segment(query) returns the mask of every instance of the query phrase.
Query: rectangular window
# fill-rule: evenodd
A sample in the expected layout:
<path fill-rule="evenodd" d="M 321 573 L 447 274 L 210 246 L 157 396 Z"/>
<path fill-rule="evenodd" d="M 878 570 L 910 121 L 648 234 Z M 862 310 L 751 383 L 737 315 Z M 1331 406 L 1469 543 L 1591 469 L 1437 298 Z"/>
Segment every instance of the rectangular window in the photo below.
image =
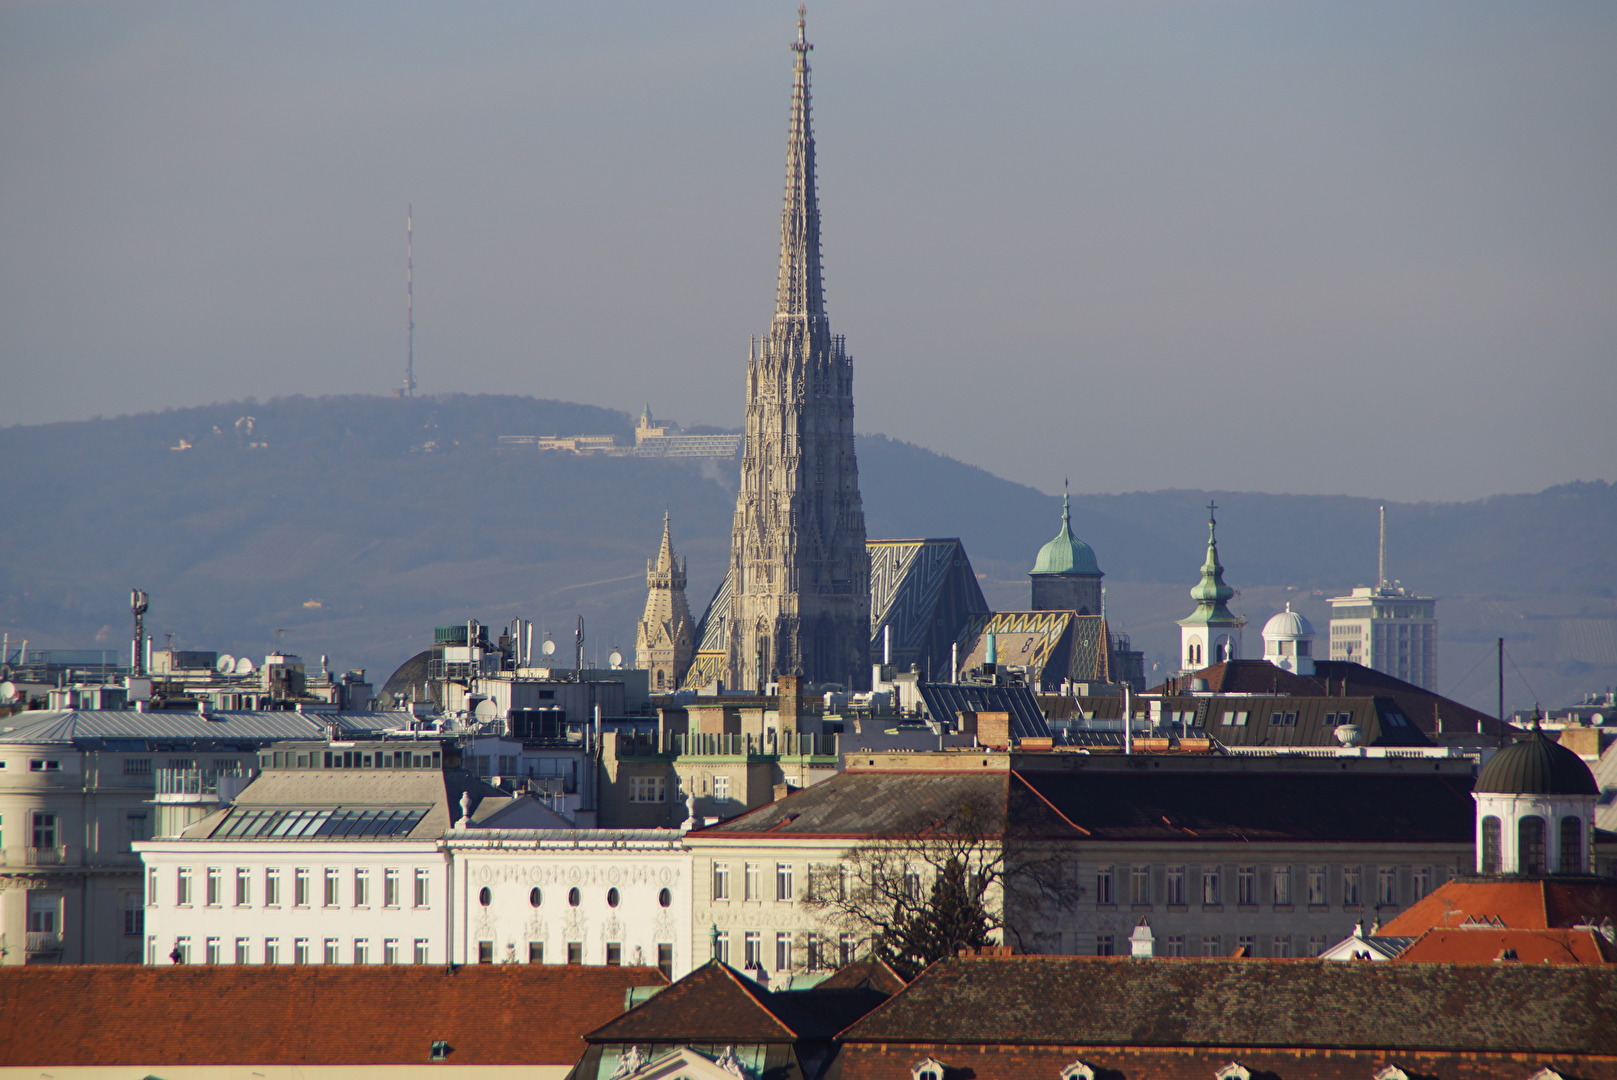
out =
<path fill-rule="evenodd" d="M 1220 935 L 1203 935 L 1202 942 L 1202 957 L 1218 957 L 1222 955 L 1222 944 Z"/>
<path fill-rule="evenodd" d="M 775 950 L 775 971 L 780 972 L 788 971 L 793 967 L 792 944 L 792 936 L 790 932 L 781 931 L 776 933 Z"/>
<path fill-rule="evenodd" d="M 1202 904 L 1212 906 L 1221 905 L 1221 879 L 1220 870 L 1216 867 L 1208 867 L 1203 869 L 1202 878 Z"/>
<path fill-rule="evenodd" d="M 658 943 L 657 948 L 657 967 L 669 979 L 673 979 L 674 957 L 674 948 L 672 943 Z"/>
<path fill-rule="evenodd" d="M 1130 872 L 1130 882 L 1131 904 L 1146 905 L 1151 903 L 1151 889 L 1150 868 L 1146 866 L 1133 866 Z"/>
<path fill-rule="evenodd" d="M 426 964 L 430 963 L 430 956 L 429 941 L 426 939 L 414 939 L 413 950 L 413 963 L 418 964 Z"/>
<path fill-rule="evenodd" d="M 147 893 L 146 900 L 149 905 L 155 906 L 158 902 L 158 873 L 155 867 L 147 870 Z"/>
<path fill-rule="evenodd" d="M 52 759 L 31 759 L 29 765 L 31 772 L 59 772 L 61 768 L 60 761 Z"/>
<path fill-rule="evenodd" d="M 400 901 L 399 889 L 400 891 L 399 871 L 395 868 L 386 868 L 384 872 L 384 882 L 383 903 L 386 908 L 398 908 Z"/>
<path fill-rule="evenodd" d="M 906 899 L 915 903 L 919 903 L 922 897 L 922 880 L 919 870 L 911 868 L 906 870 L 904 881 L 904 894 Z"/>
<path fill-rule="evenodd" d="M 125 936 L 140 936 L 144 934 L 144 910 L 139 893 L 129 893 L 124 895 L 123 922 L 123 932 Z"/>
<path fill-rule="evenodd" d="M 340 963 L 339 954 L 339 944 L 337 939 L 331 938 L 324 939 L 323 952 L 323 963 L 334 965 Z"/>
<path fill-rule="evenodd" d="M 567 963 L 570 965 L 579 965 L 583 963 L 583 942 L 569 942 L 567 945 Z"/>
<path fill-rule="evenodd" d="M 713 779 L 713 797 L 720 801 L 727 801 L 730 796 L 730 778 L 726 775 L 715 775 Z"/>
<path fill-rule="evenodd" d="M 786 863 L 779 863 L 776 869 L 776 901 L 792 902 L 795 898 L 793 867 Z"/>
<path fill-rule="evenodd" d="M 729 964 L 730 952 L 730 946 L 729 935 L 727 931 L 721 931 L 712 937 L 714 958 L 725 964 Z"/>
<path fill-rule="evenodd" d="M 1184 935 L 1169 935 L 1166 940 L 1164 955 L 1171 957 L 1182 957 L 1186 955 L 1186 944 Z"/>
<path fill-rule="evenodd" d="M 1311 957 L 1318 957 L 1323 953 L 1326 947 L 1326 938 L 1322 935 L 1311 935 L 1308 940 L 1306 956 Z"/>
<path fill-rule="evenodd" d="M 308 938 L 295 938 L 293 945 L 293 963 L 297 965 L 307 965 L 310 961 L 310 951 Z"/>
<path fill-rule="evenodd" d="M 1272 956 L 1278 958 L 1290 958 L 1292 954 L 1292 939 L 1289 934 L 1274 935 L 1272 946 Z"/>
<path fill-rule="evenodd" d="M 1272 903 L 1277 906 L 1289 906 L 1293 905 L 1292 866 L 1277 866 L 1272 870 L 1271 885 Z"/>
<path fill-rule="evenodd" d="M 493 964 L 494 943 L 492 941 L 485 940 L 477 942 L 477 964 Z"/>
<path fill-rule="evenodd" d="M 1397 872 L 1395 867 L 1383 867 L 1378 870 L 1377 893 L 1377 906 L 1396 906 L 1398 902 L 1397 897 Z"/>
<path fill-rule="evenodd" d="M 1412 902 L 1421 899 L 1431 891 L 1432 876 L 1430 867 L 1416 867 L 1412 873 Z"/>
<path fill-rule="evenodd" d="M 148 838 L 148 815 L 143 812 L 124 813 L 123 822 L 123 830 L 121 850 L 127 852 L 133 850 L 133 844 L 144 841 Z"/>
<path fill-rule="evenodd" d="M 53 813 L 33 812 L 32 817 L 32 847 L 40 849 L 53 849 L 57 847 L 57 815 Z"/>
<path fill-rule="evenodd" d="M 152 772 L 152 762 L 150 758 L 126 758 L 123 763 L 123 774 L 127 776 L 150 776 Z"/>
<path fill-rule="evenodd" d="M 295 868 L 294 873 L 294 894 L 293 901 L 295 907 L 308 907 L 310 900 L 310 871 L 306 868 Z"/>
<path fill-rule="evenodd" d="M 1169 866 L 1166 872 L 1166 896 L 1165 900 L 1168 905 L 1186 905 L 1186 866 Z"/>
<path fill-rule="evenodd" d="M 235 871 L 235 894 L 234 898 L 235 906 L 242 907 L 250 905 L 250 869 L 243 867 L 237 867 Z"/>
<path fill-rule="evenodd" d="M 430 880 L 429 871 L 425 868 L 417 868 L 414 873 L 414 908 L 425 908 L 429 906 L 430 898 Z"/>
<path fill-rule="evenodd" d="M 761 947 L 761 934 L 756 931 L 746 931 L 744 935 L 744 969 L 762 968 Z"/>
<path fill-rule="evenodd" d="M 1107 934 L 1096 935 L 1095 944 L 1095 956 L 1115 956 L 1115 943 L 1113 935 Z"/>
<path fill-rule="evenodd" d="M 191 886 L 191 872 L 189 868 L 178 868 L 176 872 L 176 904 L 184 906 L 190 905 L 192 901 Z"/>
<path fill-rule="evenodd" d="M 724 863 L 714 863 L 712 877 L 712 900 L 728 900 L 730 895 L 729 878 L 729 865 Z"/>
<path fill-rule="evenodd" d="M 205 964 L 214 965 L 221 963 L 221 946 L 219 937 L 206 937 L 205 942 Z"/>
<path fill-rule="evenodd" d="M 395 965 L 400 962 L 399 947 L 399 939 L 384 939 L 382 954 L 382 963 L 388 965 Z"/>
<path fill-rule="evenodd" d="M 621 943 L 613 942 L 607 942 L 605 948 L 605 963 L 609 966 L 620 966 L 622 961 L 622 947 Z"/>
<path fill-rule="evenodd" d="M 58 932 L 60 899 L 54 895 L 29 892 L 27 903 L 27 931 L 33 933 L 54 934 Z"/>
<path fill-rule="evenodd" d="M 357 965 L 365 965 L 370 963 L 370 956 L 368 939 L 355 939 L 353 943 L 353 963 Z"/>
<path fill-rule="evenodd" d="M 323 907 L 336 907 L 339 903 L 339 871 L 335 868 L 325 868 L 323 878 Z"/>
<path fill-rule="evenodd" d="M 659 803 L 665 801 L 665 779 L 661 777 L 652 777 L 638 776 L 631 779 L 631 802 L 640 804 Z"/>
<path fill-rule="evenodd" d="M 265 937 L 264 942 L 263 962 L 267 965 L 271 965 L 280 963 L 279 944 L 278 939 L 273 937 Z"/>
<path fill-rule="evenodd" d="M 1101 905 L 1111 905 L 1115 903 L 1114 896 L 1114 868 L 1110 866 L 1102 866 L 1097 869 L 1096 880 L 1096 904 Z"/>
<path fill-rule="evenodd" d="M 853 962 L 857 956 L 857 938 L 852 934 L 841 934 L 838 945 L 839 966 L 845 966 Z"/>
<path fill-rule="evenodd" d="M 543 942 L 539 941 L 529 941 L 527 949 L 527 962 L 530 964 L 542 964 L 544 961 L 544 949 Z"/>
<path fill-rule="evenodd" d="M 1258 903 L 1257 896 L 1257 870 L 1255 866 L 1242 866 L 1237 868 L 1238 898 L 1238 904 L 1245 906 L 1254 906 Z"/>
<path fill-rule="evenodd" d="M 1358 867 L 1344 867 L 1343 872 L 1343 906 L 1359 906 L 1362 902 L 1361 891 L 1362 869 Z"/>
<path fill-rule="evenodd" d="M 744 868 L 744 901 L 755 901 L 760 899 L 759 876 L 759 869 L 756 863 L 745 863 Z"/>
<path fill-rule="evenodd" d="M 250 963 L 250 939 L 243 937 L 239 937 L 235 939 L 235 947 L 234 951 L 236 964 L 241 965 Z"/>
<path fill-rule="evenodd" d="M 190 944 L 190 938 L 186 936 L 177 938 L 170 958 L 178 964 L 187 964 L 191 963 Z"/>
<path fill-rule="evenodd" d="M 1328 903 L 1326 866 L 1308 866 L 1308 904 L 1313 905 L 1324 905 Z"/>
<path fill-rule="evenodd" d="M 1256 943 L 1256 936 L 1252 935 L 1240 935 L 1237 939 L 1237 952 L 1241 955 L 1248 957 L 1255 957 L 1257 954 Z"/>
<path fill-rule="evenodd" d="M 353 903 L 355 907 L 367 907 L 369 903 L 369 870 L 362 868 L 355 868 L 353 879 Z"/>
<path fill-rule="evenodd" d="M 264 876 L 264 905 L 272 907 L 280 905 L 280 873 L 278 868 L 266 868 Z"/>
<path fill-rule="evenodd" d="M 212 907 L 220 906 L 222 897 L 222 870 L 217 867 L 208 867 L 206 871 L 206 905 Z"/>

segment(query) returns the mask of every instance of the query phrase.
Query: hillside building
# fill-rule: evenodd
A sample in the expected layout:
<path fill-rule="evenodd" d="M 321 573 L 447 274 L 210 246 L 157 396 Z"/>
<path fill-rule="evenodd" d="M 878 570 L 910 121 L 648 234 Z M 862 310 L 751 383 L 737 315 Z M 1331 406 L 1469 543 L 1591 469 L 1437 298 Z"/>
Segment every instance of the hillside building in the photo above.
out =
<path fill-rule="evenodd" d="M 1329 659 L 1358 663 L 1427 689 L 1436 688 L 1438 633 L 1434 598 L 1417 595 L 1386 576 L 1386 518 L 1384 506 L 1380 508 L 1380 535 L 1376 586 L 1353 588 L 1348 595 L 1329 598 L 1332 610 L 1329 626 Z"/>

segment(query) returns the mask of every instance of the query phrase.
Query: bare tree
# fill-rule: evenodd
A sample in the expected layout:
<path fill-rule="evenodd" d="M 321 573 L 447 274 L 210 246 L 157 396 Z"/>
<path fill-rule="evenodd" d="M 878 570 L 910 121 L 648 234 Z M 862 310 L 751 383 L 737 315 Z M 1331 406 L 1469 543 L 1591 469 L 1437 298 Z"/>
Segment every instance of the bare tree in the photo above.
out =
<path fill-rule="evenodd" d="M 869 951 L 909 979 L 933 961 L 1004 940 L 1022 946 L 1021 933 L 1010 913 L 1070 903 L 1075 892 L 1060 861 L 1024 845 L 1006 841 L 1003 808 L 969 800 L 953 807 L 942 815 L 917 813 L 890 834 L 872 838 L 850 850 L 840 862 L 811 867 L 804 902 L 823 914 L 827 922 L 857 936 Z"/>

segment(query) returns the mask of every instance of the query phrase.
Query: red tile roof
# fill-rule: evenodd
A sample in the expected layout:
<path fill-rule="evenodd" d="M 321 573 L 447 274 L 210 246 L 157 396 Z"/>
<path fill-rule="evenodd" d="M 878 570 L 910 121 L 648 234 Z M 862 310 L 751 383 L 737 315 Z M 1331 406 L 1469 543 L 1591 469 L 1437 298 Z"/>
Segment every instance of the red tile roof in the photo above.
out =
<path fill-rule="evenodd" d="M 676 1042 L 697 1037 L 704 1043 L 792 1043 L 800 1033 L 780 1015 L 768 990 L 721 962 L 711 961 L 631 1010 L 586 1033 L 591 1042 L 634 1043 Z"/>
<path fill-rule="evenodd" d="M 1577 925 L 1595 925 L 1607 918 L 1617 924 L 1617 883 L 1606 880 L 1483 879 L 1461 878 L 1447 882 L 1378 929 L 1379 936 L 1416 937 L 1429 929 L 1457 927 L 1468 921 L 1516 929 L 1568 928 Z"/>
<path fill-rule="evenodd" d="M 427 1063 L 435 1039 L 449 1043 L 448 1062 L 459 1064 L 573 1064 L 586 1048 L 581 1036 L 622 1012 L 628 988 L 668 982 L 655 968 L 531 965 L 494 965 L 457 968 L 402 966 L 163 966 L 62 965 L 0 968 L 0 1066 L 358 1065 Z"/>
<path fill-rule="evenodd" d="M 1473 926 L 1460 929 L 1430 929 L 1399 953 L 1394 960 L 1463 963 L 1498 961 L 1508 949 L 1511 959 L 1524 963 L 1573 964 L 1617 964 L 1617 948 L 1598 931 L 1591 929 L 1549 929 L 1539 930 L 1499 929 Z"/>

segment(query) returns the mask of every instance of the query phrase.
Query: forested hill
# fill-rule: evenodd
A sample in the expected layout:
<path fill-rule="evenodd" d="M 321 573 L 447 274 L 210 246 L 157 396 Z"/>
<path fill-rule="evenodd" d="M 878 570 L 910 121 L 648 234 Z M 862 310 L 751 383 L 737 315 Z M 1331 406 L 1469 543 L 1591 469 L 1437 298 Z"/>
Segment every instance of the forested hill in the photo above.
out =
<path fill-rule="evenodd" d="M 614 410 L 520 397 L 451 395 L 406 400 L 363 396 L 248 401 L 115 418 L 1 429 L 0 628 L 44 647 L 122 647 L 131 585 L 150 591 L 156 641 L 253 655 L 275 646 L 384 675 L 431 640 L 431 626 L 475 616 L 496 625 L 519 615 L 569 635 L 576 614 L 588 618 L 591 656 L 632 645 L 646 559 L 654 550 L 664 509 L 672 513 L 676 545 L 689 558 L 692 607 L 704 606 L 727 556 L 736 464 L 590 457 L 497 446 L 497 435 L 631 434 L 632 417 Z M 1444 691 L 1488 707 L 1490 668 L 1476 672 L 1471 653 L 1505 635 L 1519 679 L 1511 701 L 1554 700 L 1617 681 L 1617 490 L 1596 481 L 1460 504 L 1388 505 L 1390 573 L 1416 590 L 1442 598 Z M 1352 497 L 1168 491 L 1073 496 L 1074 530 L 1093 546 L 1107 576 L 1110 613 L 1152 657 L 1171 653 L 1205 545 L 1205 503 L 1218 500 L 1221 555 L 1250 619 L 1249 651 L 1265 618 L 1289 599 L 1324 628 L 1324 596 L 1371 580 L 1375 573 L 1376 503 Z M 1059 499 L 913 445 L 873 435 L 859 440 L 861 479 L 871 537 L 960 536 L 996 606 L 1025 604 L 1027 567 L 1059 525 Z M 1108 475 L 1104 461 L 1073 461 L 1061 467 L 1080 492 Z"/>

